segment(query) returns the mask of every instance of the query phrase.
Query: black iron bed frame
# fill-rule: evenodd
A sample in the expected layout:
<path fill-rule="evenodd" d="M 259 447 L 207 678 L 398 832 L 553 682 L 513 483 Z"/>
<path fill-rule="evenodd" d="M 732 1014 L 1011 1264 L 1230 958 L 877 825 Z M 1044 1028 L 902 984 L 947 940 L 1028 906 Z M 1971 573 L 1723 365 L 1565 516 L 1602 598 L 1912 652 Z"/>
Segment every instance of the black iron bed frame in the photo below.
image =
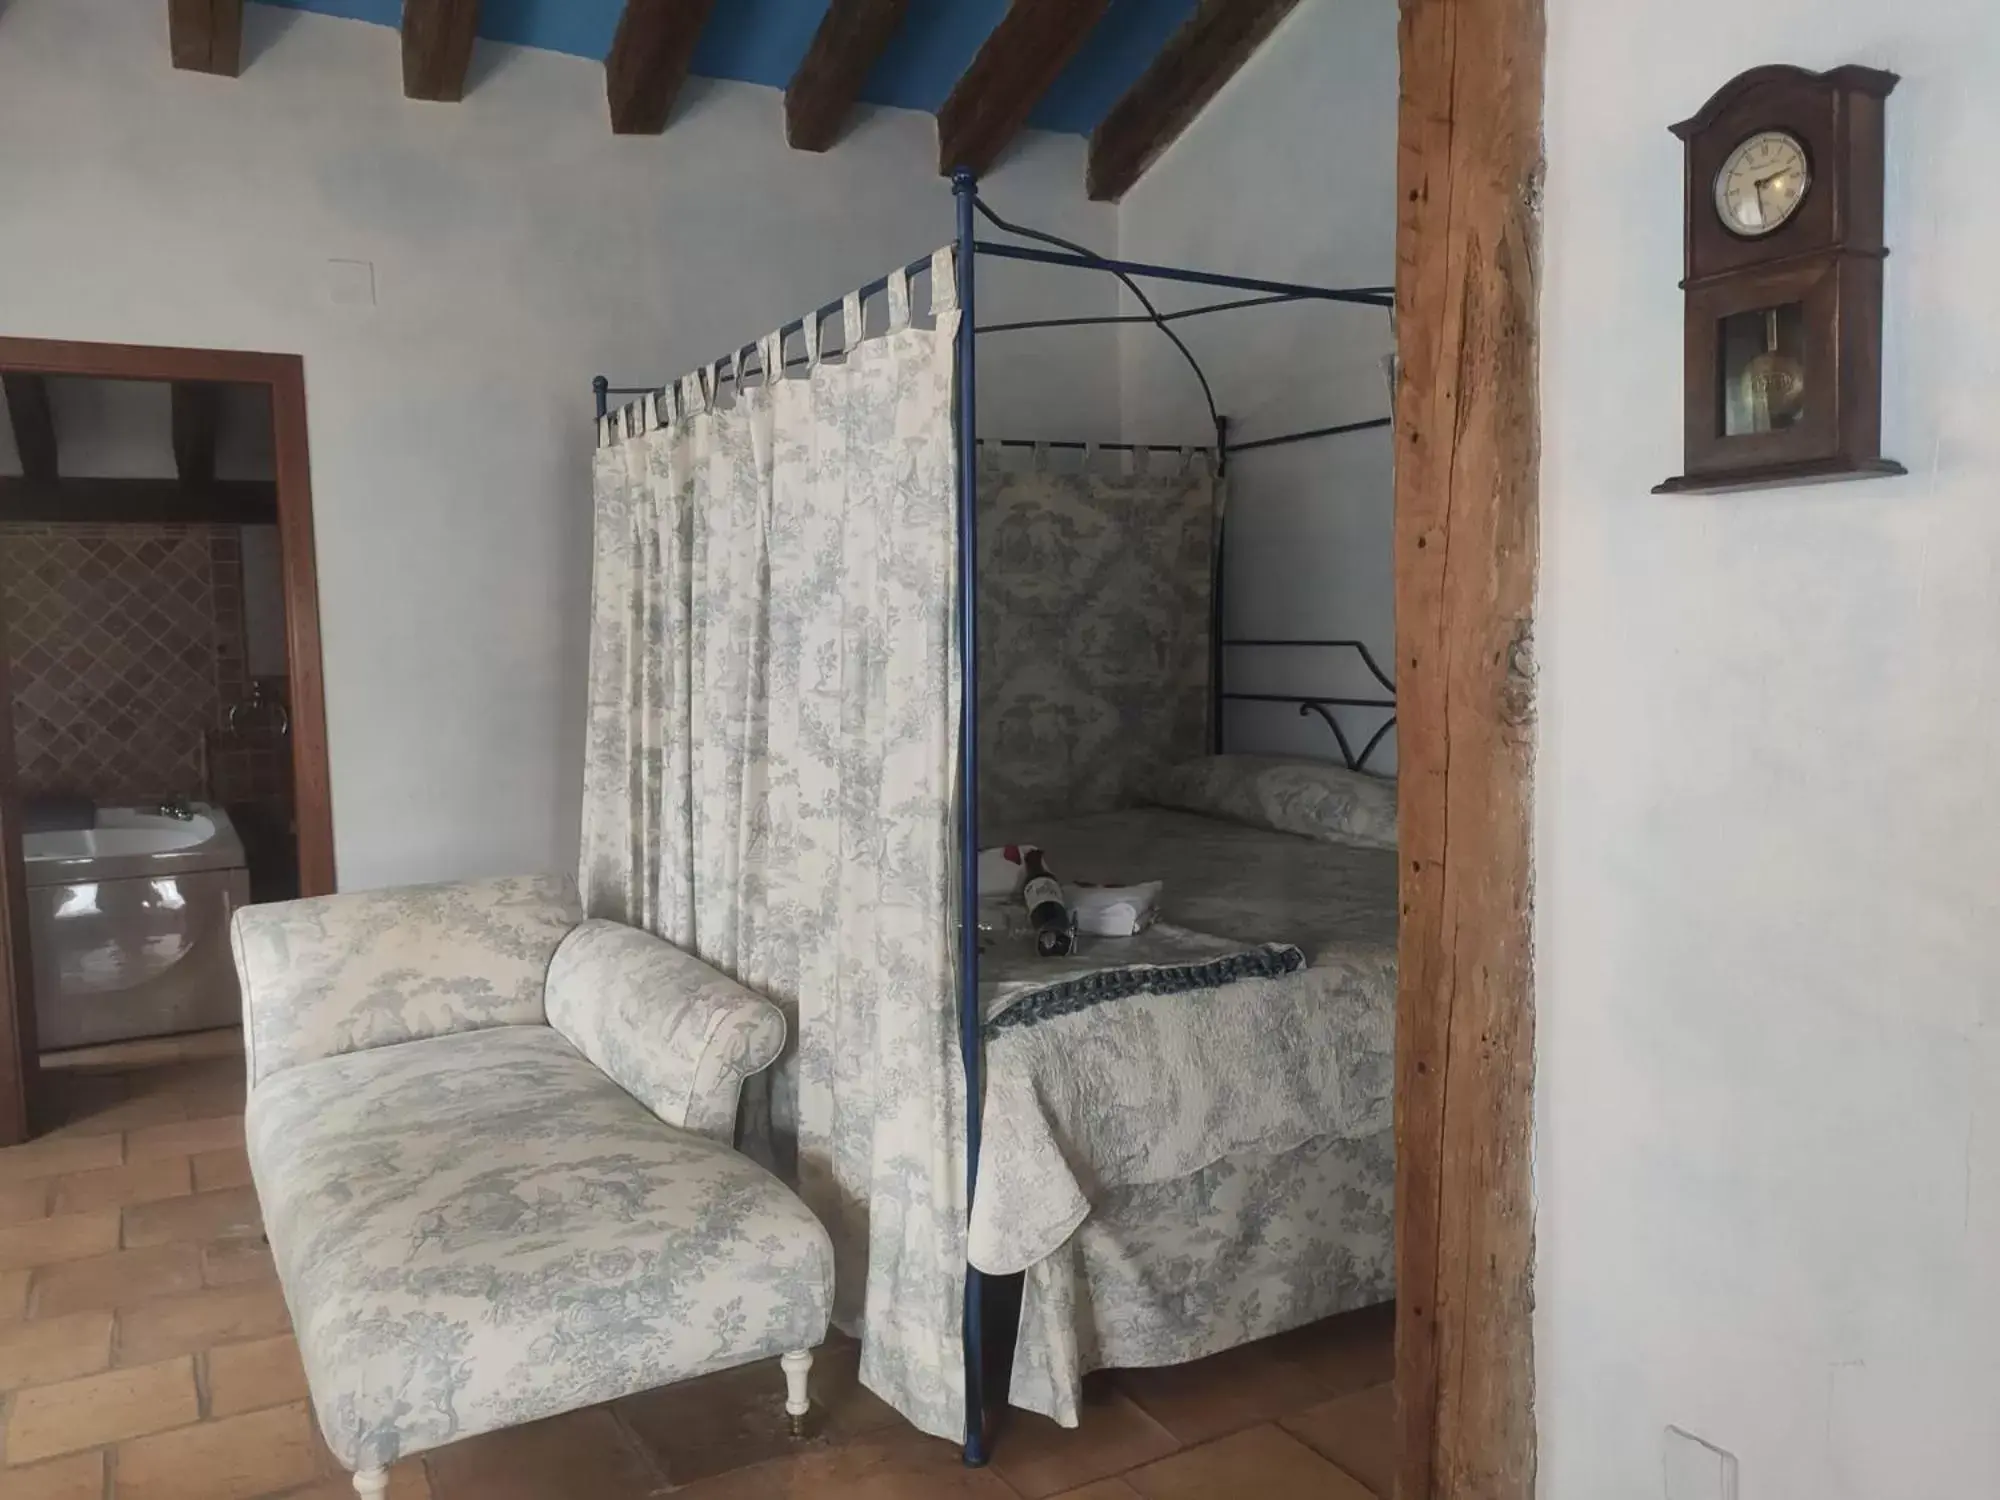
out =
<path fill-rule="evenodd" d="M 1230 455 L 1390 426 L 1388 416 L 1234 443 L 1200 364 L 1171 324 L 1184 319 L 1250 307 L 1315 300 L 1394 309 L 1392 287 L 1328 288 L 1104 257 L 1079 244 L 1004 220 L 981 200 L 975 175 L 962 168 L 951 177 L 957 207 L 956 270 L 960 314 L 954 411 L 958 452 L 958 617 L 962 696 L 959 732 L 959 785 L 976 789 L 978 727 L 976 494 L 978 437 L 976 419 L 978 336 L 1051 327 L 1152 323 L 1174 344 L 1199 382 L 1214 430 L 1217 472 L 1225 472 Z M 1218 528 L 1211 619 L 1211 736 L 1216 750 L 1224 749 L 1226 706 L 1233 701 L 1295 704 L 1301 716 L 1316 715 L 1329 725 L 1348 769 L 1362 771 L 1395 724 L 1395 684 L 1363 642 L 1353 639 L 1226 638 L 1222 633 L 1222 563 L 1225 528 Z M 1115 275 L 1144 313 L 976 324 L 977 260 L 981 255 Z M 1226 656 L 1233 648 L 1351 648 L 1385 696 L 1269 694 L 1225 690 Z M 976 1191 L 980 1156 L 983 1073 L 977 922 L 960 922 L 958 1016 L 967 1094 L 967 1202 Z M 989 1455 L 988 1353 L 984 1339 L 988 1277 L 967 1264 L 963 1324 L 967 1403 L 963 1450 L 968 1466 L 984 1465 Z M 960 911 L 977 911 L 978 797 L 960 796 Z M 1140 281 L 1166 281 L 1222 288 L 1253 295 L 1162 313 L 1147 295 Z M 1357 752 L 1334 712 L 1336 708 L 1363 709 L 1388 715 Z M 611 396 L 657 396 L 659 386 L 614 387 L 601 375 L 593 381 L 598 419 L 608 416 Z M 1001 231 L 1033 245 L 979 239 L 981 217 Z M 864 301 L 887 289 L 886 276 L 859 289 Z M 721 383 L 756 373 L 754 367 L 716 373 Z M 805 326 L 803 318 L 780 329 L 780 345 Z M 1148 445 L 1102 442 L 1100 450 L 1128 451 Z M 905 267 L 909 276 L 929 271 L 928 256 Z M 1086 443 L 1056 441 L 1039 446 L 1082 450 Z M 822 320 L 841 308 L 835 301 L 811 315 Z M 1037 446 L 1029 440 L 1002 440 L 1001 446 Z M 787 369 L 805 365 L 806 359 L 785 359 Z"/>
<path fill-rule="evenodd" d="M 1300 716 L 1318 715 L 1332 732 L 1347 770 L 1366 771 L 1371 758 L 1396 725 L 1395 681 L 1385 672 L 1366 644 L 1358 639 L 1265 638 L 1219 638 L 1224 663 L 1229 649 L 1241 647 L 1282 648 L 1342 648 L 1352 650 L 1386 696 L 1303 696 L 1299 694 L 1228 691 L 1226 666 L 1219 667 L 1213 677 L 1215 751 L 1225 752 L 1225 705 L 1230 702 L 1265 702 L 1295 705 Z M 1387 713 L 1357 753 L 1333 708 L 1355 708 Z"/>

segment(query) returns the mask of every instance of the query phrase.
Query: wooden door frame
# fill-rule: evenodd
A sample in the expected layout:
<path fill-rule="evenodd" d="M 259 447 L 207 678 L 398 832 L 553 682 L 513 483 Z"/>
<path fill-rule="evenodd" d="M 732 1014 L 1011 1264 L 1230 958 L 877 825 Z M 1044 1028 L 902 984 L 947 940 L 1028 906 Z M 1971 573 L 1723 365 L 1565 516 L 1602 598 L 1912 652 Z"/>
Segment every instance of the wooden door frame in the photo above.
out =
<path fill-rule="evenodd" d="M 286 636 L 301 895 L 331 894 L 336 882 L 303 365 L 300 356 L 227 350 L 122 345 L 0 337 L 0 369 L 49 375 L 162 382 L 183 381 L 262 385 L 270 391 Z M 36 1068 L 31 972 L 28 966 L 12 737 L 11 696 L 5 692 L 6 644 L 0 633 L 0 816 L 0 1147 L 28 1138 L 34 1120 L 31 1105 Z"/>
<path fill-rule="evenodd" d="M 1533 1052 L 1531 807 L 1534 695 L 1532 632 L 1537 571 L 1539 430 L 1537 333 L 1544 42 L 1543 0 L 1402 0 L 1398 179 L 1395 530 L 1401 888 L 1396 1110 L 1398 1500 L 1532 1500 L 1535 1484 L 1532 1335 L 1533 1211 L 1531 1160 Z"/>

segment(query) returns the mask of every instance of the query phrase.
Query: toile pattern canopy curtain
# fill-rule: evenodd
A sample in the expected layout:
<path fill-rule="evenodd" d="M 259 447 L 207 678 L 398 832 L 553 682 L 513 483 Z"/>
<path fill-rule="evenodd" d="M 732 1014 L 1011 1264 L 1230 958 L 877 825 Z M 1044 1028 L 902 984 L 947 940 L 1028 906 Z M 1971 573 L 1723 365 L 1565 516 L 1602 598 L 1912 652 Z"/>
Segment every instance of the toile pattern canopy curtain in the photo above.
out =
<path fill-rule="evenodd" d="M 1087 447 L 1079 467 L 1058 468 L 1045 444 L 1024 464 L 1001 448 L 982 445 L 978 481 L 979 796 L 983 843 L 1016 842 L 1015 831 L 1043 820 L 1137 805 L 1158 775 L 1209 750 L 1211 723 L 1211 604 L 1223 483 L 1205 453 L 1140 448 L 1104 463 Z"/>
<path fill-rule="evenodd" d="M 930 327 L 913 321 L 908 277 L 889 278 L 887 331 L 867 335 L 858 293 L 844 301 L 838 353 L 822 348 L 818 317 L 804 320 L 805 368 L 787 373 L 781 333 L 736 358 L 733 397 L 713 366 L 601 423 L 595 477 L 594 607 L 580 884 L 588 912 L 646 927 L 781 1003 L 795 1039 L 766 1093 L 772 1157 L 831 1230 L 839 1258 L 836 1321 L 862 1338 L 861 1379 L 924 1431 L 956 1439 L 963 1429 L 964 1096 L 955 1020 L 953 812 L 959 711 L 953 353 L 959 322 L 951 251 L 932 259 Z"/>

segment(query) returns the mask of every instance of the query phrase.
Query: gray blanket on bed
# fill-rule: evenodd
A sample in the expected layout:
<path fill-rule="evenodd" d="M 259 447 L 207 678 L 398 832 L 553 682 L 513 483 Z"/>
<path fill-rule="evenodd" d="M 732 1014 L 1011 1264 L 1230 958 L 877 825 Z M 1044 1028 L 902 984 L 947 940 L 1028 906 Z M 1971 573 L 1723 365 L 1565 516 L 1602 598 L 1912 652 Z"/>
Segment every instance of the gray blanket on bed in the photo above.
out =
<path fill-rule="evenodd" d="M 1105 1189 L 1174 1180 L 1237 1152 L 1279 1152 L 1320 1136 L 1369 1136 L 1391 1123 L 1396 949 L 1352 946 L 1294 972 L 1160 994 L 1130 994 L 1095 1006 L 1047 1012 L 1029 1024 L 991 1026 L 986 1045 L 986 1107 L 967 1258 L 994 1277 L 1025 1269 L 1063 1245 Z M 1156 931 L 1164 939 L 1243 952 L 1241 946 L 1180 930 Z M 1104 941 L 1095 951 L 1109 965 L 1119 945 Z"/>
<path fill-rule="evenodd" d="M 1000 941 L 981 960 L 988 1035 L 980 1175 L 971 1217 L 968 1259 L 989 1275 L 1022 1271 L 1062 1246 L 1105 1189 L 1175 1180 L 1239 1151 L 1283 1151 L 1319 1136 L 1367 1136 L 1390 1125 L 1396 956 L 1393 942 L 1350 941 L 1323 949 L 1310 969 L 1293 946 L 1248 944 L 1163 924 L 1133 939 L 1090 942 L 1076 958 L 1051 964 L 1023 946 Z"/>

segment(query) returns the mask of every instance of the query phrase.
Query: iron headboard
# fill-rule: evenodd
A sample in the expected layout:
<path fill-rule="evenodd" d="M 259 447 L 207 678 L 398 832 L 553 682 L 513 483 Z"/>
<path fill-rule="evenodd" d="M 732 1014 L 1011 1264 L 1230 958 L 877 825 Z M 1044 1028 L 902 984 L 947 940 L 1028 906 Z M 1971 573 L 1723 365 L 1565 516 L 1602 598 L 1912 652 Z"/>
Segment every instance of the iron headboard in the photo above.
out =
<path fill-rule="evenodd" d="M 1317 714 L 1331 729 L 1347 769 L 1363 772 L 1370 758 L 1396 724 L 1395 682 L 1383 669 L 1365 643 L 1354 639 L 1284 639 L 1219 637 L 1216 663 L 1214 729 L 1216 752 L 1225 751 L 1225 704 L 1233 701 L 1272 702 L 1296 705 L 1300 717 Z M 1355 652 L 1365 668 L 1386 694 L 1380 697 L 1333 696 L 1242 692 L 1228 689 L 1226 667 L 1229 650 L 1241 647 L 1336 648 Z M 1356 752 L 1348 735 L 1333 711 L 1338 708 L 1387 712 L 1385 718 Z"/>

